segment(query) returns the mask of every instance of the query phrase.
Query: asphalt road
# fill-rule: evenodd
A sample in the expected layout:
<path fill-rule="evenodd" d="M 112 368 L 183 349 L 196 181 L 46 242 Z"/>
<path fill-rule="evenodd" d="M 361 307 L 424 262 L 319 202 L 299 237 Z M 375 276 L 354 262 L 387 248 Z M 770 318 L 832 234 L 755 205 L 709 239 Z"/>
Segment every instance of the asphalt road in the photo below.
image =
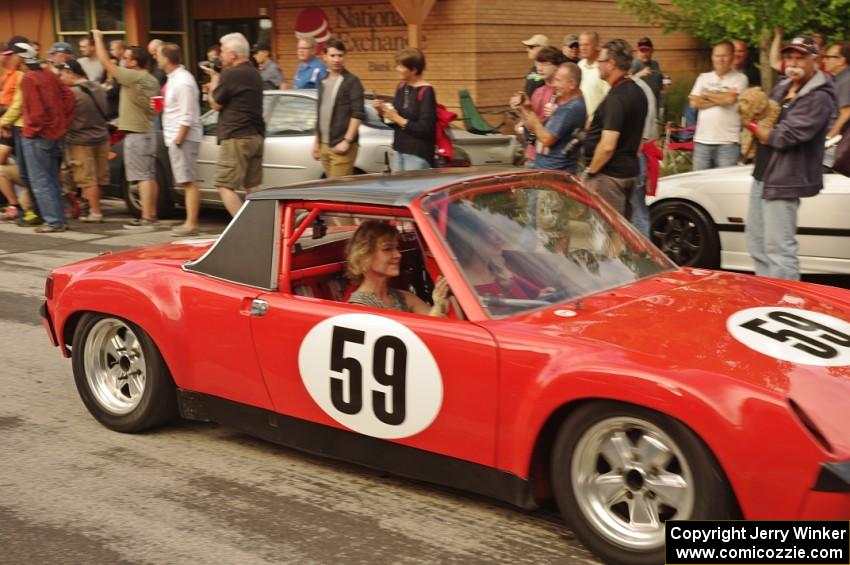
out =
<path fill-rule="evenodd" d="M 491 500 L 389 476 L 360 467 L 324 460 L 248 437 L 224 427 L 184 422 L 141 435 L 120 434 L 103 428 L 87 413 L 74 388 L 70 362 L 49 344 L 37 313 L 45 276 L 51 268 L 98 253 L 171 240 L 168 230 L 135 234 L 121 228 L 120 204 L 108 203 L 105 225 L 72 224 L 71 232 L 43 235 L 12 225 L 0 225 L 0 483 L 0 563 L 192 563 L 293 563 L 306 564 L 483 563 L 572 564 L 595 563 L 551 508 L 529 513 Z M 226 214 L 204 213 L 203 232 L 218 234 L 227 222 Z"/>

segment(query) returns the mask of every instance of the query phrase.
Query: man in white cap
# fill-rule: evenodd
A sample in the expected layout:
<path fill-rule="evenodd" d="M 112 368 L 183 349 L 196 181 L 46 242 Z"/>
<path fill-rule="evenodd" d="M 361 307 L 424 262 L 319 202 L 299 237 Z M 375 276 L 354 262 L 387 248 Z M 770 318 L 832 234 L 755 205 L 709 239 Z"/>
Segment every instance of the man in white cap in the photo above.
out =
<path fill-rule="evenodd" d="M 529 60 L 532 60 L 532 66 L 529 72 L 526 76 L 525 88 L 525 92 L 529 98 L 536 89 L 542 86 L 545 82 L 537 71 L 535 60 L 539 52 L 542 48 L 551 45 L 547 36 L 540 34 L 536 34 L 521 43 L 526 47 Z"/>
<path fill-rule="evenodd" d="M 22 180 L 31 190 L 46 224 L 35 229 L 40 233 L 62 232 L 67 229 L 60 182 L 61 143 L 74 115 L 75 95 L 49 70 L 43 69 L 31 45 L 19 43 L 12 46 L 27 68 L 20 85 L 23 104 L 23 128 L 21 132 L 21 152 L 26 167 L 21 172 Z"/>

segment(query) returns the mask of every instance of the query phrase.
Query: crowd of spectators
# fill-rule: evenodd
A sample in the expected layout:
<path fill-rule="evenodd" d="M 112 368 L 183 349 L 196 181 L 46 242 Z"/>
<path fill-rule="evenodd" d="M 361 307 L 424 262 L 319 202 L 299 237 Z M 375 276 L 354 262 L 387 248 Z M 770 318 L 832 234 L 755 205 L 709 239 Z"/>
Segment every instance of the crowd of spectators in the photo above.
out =
<path fill-rule="evenodd" d="M 129 229 L 156 229 L 158 192 L 156 158 L 160 128 L 175 182 L 185 194 L 186 221 L 172 230 L 177 237 L 198 234 L 199 191 L 196 167 L 202 135 L 200 116 L 203 102 L 219 112 L 217 136 L 221 147 L 214 182 L 228 211 L 235 215 L 242 203 L 238 190 L 250 193 L 261 188 L 264 142 L 263 93 L 264 89 L 318 89 L 316 135 L 312 153 L 329 178 L 352 174 L 358 148 L 358 130 L 365 117 L 363 84 L 346 66 L 346 44 L 334 38 L 324 43 L 319 57 L 314 40 L 298 39 L 295 51 L 297 63 L 289 81 L 268 44 L 251 45 L 240 33 L 227 34 L 209 50 L 198 77 L 185 68 L 180 46 L 154 39 L 144 48 L 113 39 L 108 45 L 96 29 L 75 47 L 65 42 L 54 43 L 43 61 L 36 44 L 16 35 L 3 45 L 0 81 L 0 188 L 8 203 L 1 217 L 48 232 L 64 231 L 76 212 L 78 191 L 87 210 L 81 221 L 102 222 L 99 188 L 109 181 L 107 158 L 115 129 L 123 136 L 126 182 L 138 184 L 141 215 L 124 226 Z M 785 75 L 770 95 L 783 109 L 777 125 L 742 124 L 736 103 L 747 88 L 759 88 L 764 70 L 759 70 L 743 40 L 721 41 L 711 48 L 711 69 L 699 75 L 690 90 L 689 105 L 696 112 L 694 170 L 738 165 L 742 127 L 751 130 L 757 141 L 748 235 L 758 274 L 799 279 L 794 233 L 799 198 L 816 195 L 823 185 L 823 164 L 828 167 L 832 156 L 824 151 L 824 140 L 845 133 L 850 119 L 850 45 L 840 42 L 827 46 L 823 36 L 797 37 L 782 48 L 782 30 L 777 30 L 769 55 L 772 67 Z M 641 37 L 634 48 L 624 39 L 603 42 L 594 30 L 565 35 L 558 48 L 540 33 L 522 42 L 532 63 L 523 88 L 508 100 L 519 121 L 529 167 L 581 174 L 587 183 L 648 236 L 650 229 L 645 194 L 655 178 L 657 123 L 665 85 L 651 37 Z M 395 56 L 400 81 L 391 102 L 375 98 L 373 107 L 394 132 L 395 171 L 434 167 L 438 108 L 435 88 L 424 79 L 426 61 L 423 51 L 409 47 Z M 63 184 L 62 168 L 71 172 Z"/>

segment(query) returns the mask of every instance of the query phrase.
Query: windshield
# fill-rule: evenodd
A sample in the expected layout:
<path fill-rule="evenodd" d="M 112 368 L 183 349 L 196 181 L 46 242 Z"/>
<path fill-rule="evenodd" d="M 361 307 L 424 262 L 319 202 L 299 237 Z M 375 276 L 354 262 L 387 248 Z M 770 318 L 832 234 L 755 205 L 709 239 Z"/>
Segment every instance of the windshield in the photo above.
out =
<path fill-rule="evenodd" d="M 600 292 L 676 268 L 666 257 L 607 207 L 562 176 L 545 174 L 518 181 L 516 177 L 497 185 L 491 180 L 477 185 L 433 194 L 424 199 L 423 206 L 434 227 L 442 236 L 468 283 L 489 315 L 502 317 Z"/>

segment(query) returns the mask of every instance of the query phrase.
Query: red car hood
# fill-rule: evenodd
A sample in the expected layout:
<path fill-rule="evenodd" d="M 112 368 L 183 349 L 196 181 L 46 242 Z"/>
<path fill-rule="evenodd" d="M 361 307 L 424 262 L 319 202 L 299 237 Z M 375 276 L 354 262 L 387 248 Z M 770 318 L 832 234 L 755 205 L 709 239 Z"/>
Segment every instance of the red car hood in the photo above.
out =
<path fill-rule="evenodd" d="M 623 355 L 645 365 L 677 371 L 719 375 L 737 380 L 747 387 L 755 387 L 795 401 L 815 422 L 827 438 L 835 438 L 850 451 L 847 411 L 850 407 L 850 365 L 846 361 L 850 345 L 839 336 L 833 338 L 848 345 L 830 344 L 841 353 L 839 366 L 823 366 L 777 358 L 766 348 L 748 346 L 732 334 L 733 329 L 748 342 L 751 333 L 757 339 L 762 335 L 738 326 L 754 317 L 766 317 L 765 327 L 776 333 L 781 328 L 794 331 L 794 327 L 781 324 L 758 312 L 741 314 L 727 326 L 730 316 L 748 309 L 766 307 L 799 311 L 812 318 L 811 312 L 825 314 L 850 325 L 850 291 L 815 285 L 773 280 L 746 275 L 694 270 L 679 270 L 529 316 L 525 321 L 544 333 L 561 337 L 572 336 L 597 341 L 623 350 Z M 788 337 L 785 342 L 764 336 L 763 341 L 774 342 L 794 355 L 796 338 Z M 824 332 L 796 330 L 800 334 L 816 338 Z"/>

